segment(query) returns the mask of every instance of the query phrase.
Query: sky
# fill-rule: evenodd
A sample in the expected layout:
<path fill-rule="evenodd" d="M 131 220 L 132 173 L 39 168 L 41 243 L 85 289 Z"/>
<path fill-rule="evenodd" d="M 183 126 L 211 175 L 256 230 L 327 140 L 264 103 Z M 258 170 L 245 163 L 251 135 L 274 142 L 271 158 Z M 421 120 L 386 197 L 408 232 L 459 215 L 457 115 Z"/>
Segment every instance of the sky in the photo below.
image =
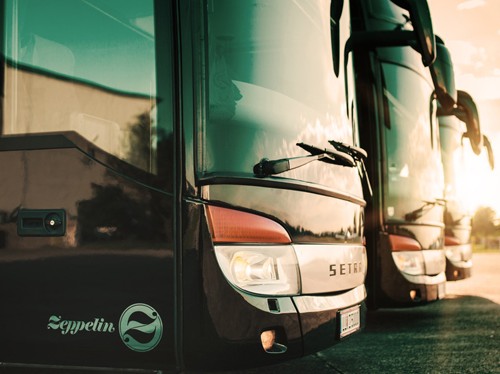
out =
<path fill-rule="evenodd" d="M 470 185 L 470 204 L 475 207 L 486 206 L 493 208 L 500 218 L 500 21 L 500 0 L 428 0 L 429 6 L 433 22 L 434 33 L 442 38 L 449 49 L 453 60 L 457 89 L 467 91 L 474 99 L 478 107 L 482 132 L 490 138 L 495 156 L 496 166 L 493 172 L 489 169 L 485 151 L 472 162 L 473 166 L 471 176 L 467 180 Z"/>

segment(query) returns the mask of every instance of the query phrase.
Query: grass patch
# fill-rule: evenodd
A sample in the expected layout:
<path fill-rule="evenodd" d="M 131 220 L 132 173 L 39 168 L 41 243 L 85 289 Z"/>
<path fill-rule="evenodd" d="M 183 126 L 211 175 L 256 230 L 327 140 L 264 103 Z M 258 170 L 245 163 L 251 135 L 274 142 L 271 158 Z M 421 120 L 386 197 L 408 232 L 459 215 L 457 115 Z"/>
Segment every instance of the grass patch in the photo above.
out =
<path fill-rule="evenodd" d="M 500 248 L 496 248 L 483 244 L 472 244 L 472 247 L 473 253 L 498 253 L 500 252 Z"/>

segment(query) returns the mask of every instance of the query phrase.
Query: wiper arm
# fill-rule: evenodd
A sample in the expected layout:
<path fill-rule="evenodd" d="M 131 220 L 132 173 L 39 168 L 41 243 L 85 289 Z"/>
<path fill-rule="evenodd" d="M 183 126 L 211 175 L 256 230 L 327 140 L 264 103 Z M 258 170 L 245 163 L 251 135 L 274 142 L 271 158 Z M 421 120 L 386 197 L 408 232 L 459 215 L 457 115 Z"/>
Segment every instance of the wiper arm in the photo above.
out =
<path fill-rule="evenodd" d="M 318 155 L 314 155 L 302 156 L 291 158 L 287 158 L 275 160 L 271 160 L 264 158 L 258 163 L 253 167 L 254 174 L 258 177 L 266 177 L 266 176 L 279 174 L 302 166 L 316 160 L 320 160 L 324 158 L 329 156 L 325 154 L 320 154 Z"/>
<path fill-rule="evenodd" d="M 444 206 L 446 202 L 446 200 L 444 199 L 438 198 L 433 201 L 424 201 L 424 205 L 406 214 L 405 215 L 405 220 L 410 222 L 415 221 L 419 218 L 421 217 L 428 211 L 432 208 L 437 205 Z"/>
<path fill-rule="evenodd" d="M 275 160 L 263 159 L 253 167 L 254 174 L 258 177 L 264 177 L 278 174 L 300 167 L 317 160 L 329 163 L 352 167 L 356 165 L 351 156 L 335 150 L 331 150 L 323 149 L 303 143 L 297 143 L 296 145 L 311 153 L 310 155 Z"/>

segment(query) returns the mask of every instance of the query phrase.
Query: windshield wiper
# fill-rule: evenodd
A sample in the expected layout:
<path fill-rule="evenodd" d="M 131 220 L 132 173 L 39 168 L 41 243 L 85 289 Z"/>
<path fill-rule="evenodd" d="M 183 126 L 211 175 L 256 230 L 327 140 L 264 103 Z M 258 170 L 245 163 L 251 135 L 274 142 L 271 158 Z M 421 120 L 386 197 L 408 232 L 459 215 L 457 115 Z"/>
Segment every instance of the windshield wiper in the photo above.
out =
<path fill-rule="evenodd" d="M 445 206 L 446 200 L 444 199 L 438 198 L 433 201 L 423 201 L 424 203 L 421 207 L 414 210 L 406 214 L 405 215 L 405 220 L 408 221 L 412 222 L 417 220 L 417 219 L 421 217 L 436 205 Z"/>
<path fill-rule="evenodd" d="M 354 146 L 351 146 L 341 142 L 333 140 L 329 140 L 329 143 L 333 146 L 339 151 L 343 152 L 351 156 L 357 163 L 358 167 L 358 171 L 361 177 L 365 183 L 367 192 L 368 192 L 369 196 L 373 196 L 373 192 L 369 178 L 368 173 L 366 169 L 365 162 L 368 156 L 366 151 L 362 148 Z"/>
<path fill-rule="evenodd" d="M 356 163 L 351 155 L 341 150 L 337 149 L 324 149 L 303 143 L 297 143 L 296 145 L 302 148 L 313 155 L 328 154 L 329 158 L 322 161 L 329 163 L 349 167 L 355 167 Z"/>
<path fill-rule="evenodd" d="M 333 140 L 329 140 L 328 142 L 338 150 L 338 151 L 346 153 L 351 156 L 354 160 L 359 161 L 363 161 L 367 159 L 367 152 L 362 148 L 354 146 L 351 146 L 341 142 Z"/>
<path fill-rule="evenodd" d="M 309 152 L 311 155 L 279 159 L 275 160 L 263 159 L 253 167 L 253 172 L 258 177 L 265 177 L 278 174 L 300 167 L 317 160 L 328 163 L 350 167 L 354 167 L 356 163 L 352 157 L 348 154 L 334 149 L 323 149 L 303 143 L 297 143 L 296 145 Z"/>

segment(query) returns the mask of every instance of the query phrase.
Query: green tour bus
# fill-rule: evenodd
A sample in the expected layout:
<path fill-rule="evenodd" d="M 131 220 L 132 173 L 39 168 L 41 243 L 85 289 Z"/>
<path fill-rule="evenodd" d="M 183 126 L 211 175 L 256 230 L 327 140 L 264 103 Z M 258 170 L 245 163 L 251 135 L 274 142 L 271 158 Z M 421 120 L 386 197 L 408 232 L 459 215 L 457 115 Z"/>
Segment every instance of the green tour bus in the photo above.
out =
<path fill-rule="evenodd" d="M 352 2 L 353 33 L 350 47 L 356 73 L 356 89 L 360 144 L 370 154 L 366 165 L 373 187 L 372 196 L 368 201 L 366 212 L 366 242 L 368 258 L 367 290 L 369 307 L 401 305 L 414 305 L 443 298 L 446 284 L 443 216 L 444 208 L 444 179 L 441 158 L 437 117 L 438 98 L 430 69 L 436 57 L 436 48 L 429 9 L 426 1 L 414 0 L 377 0 L 369 1 L 357 0 Z"/>
<path fill-rule="evenodd" d="M 350 0 L 325 0 L 0 0 L 0 232 L 0 365 L 11 373 L 44 370 L 67 373 L 73 368 L 95 370 L 130 370 L 141 372 L 230 369 L 273 364 L 326 349 L 363 328 L 365 311 L 367 258 L 364 242 L 366 178 L 361 165 L 367 154 L 359 147 L 353 61 L 344 55 L 351 32 Z"/>
<path fill-rule="evenodd" d="M 455 281 L 470 278 L 473 266 L 471 237 L 473 208 L 467 204 L 467 194 L 472 193 L 464 187 L 464 180 L 470 177 L 472 159 L 481 154 L 484 148 L 486 152 L 490 167 L 494 169 L 494 157 L 490 141 L 481 131 L 478 108 L 470 95 L 466 92 L 456 89 L 452 58 L 450 53 L 443 40 L 437 36 L 437 58 L 433 68 L 435 75 L 441 77 L 441 95 L 447 95 L 456 103 L 448 107 L 438 106 L 438 115 L 441 149 L 445 181 L 445 194 L 446 206 L 444 214 L 445 232 L 446 266 L 446 276 L 448 281 Z"/>

